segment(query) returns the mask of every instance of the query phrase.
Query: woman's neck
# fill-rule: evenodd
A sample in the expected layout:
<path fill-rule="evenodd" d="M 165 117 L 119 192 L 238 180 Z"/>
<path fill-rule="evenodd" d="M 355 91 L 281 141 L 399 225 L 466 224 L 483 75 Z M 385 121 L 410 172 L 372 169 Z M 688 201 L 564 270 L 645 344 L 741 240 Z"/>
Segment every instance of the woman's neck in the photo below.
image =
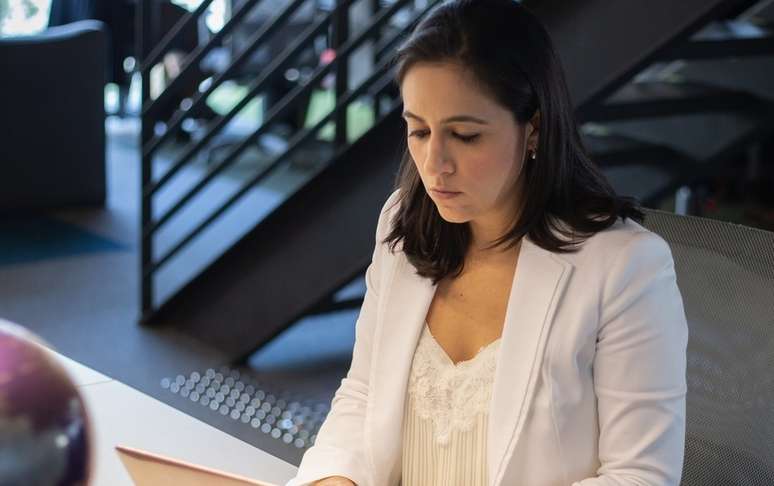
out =
<path fill-rule="evenodd" d="M 474 265 L 478 264 L 493 265 L 499 265 L 504 264 L 509 265 L 515 262 L 521 250 L 522 239 L 520 239 L 514 247 L 508 248 L 501 246 L 489 249 L 482 249 L 475 245 L 471 245 L 467 252 L 465 259 L 467 264 Z"/>

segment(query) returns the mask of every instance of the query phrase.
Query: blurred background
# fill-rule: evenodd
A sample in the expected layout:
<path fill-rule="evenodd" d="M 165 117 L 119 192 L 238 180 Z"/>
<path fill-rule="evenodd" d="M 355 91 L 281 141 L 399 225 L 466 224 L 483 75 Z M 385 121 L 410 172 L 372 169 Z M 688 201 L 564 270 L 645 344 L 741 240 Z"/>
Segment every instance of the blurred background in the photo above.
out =
<path fill-rule="evenodd" d="M 24 324 L 69 356 L 295 464 L 313 441 L 335 390 L 348 367 L 378 213 L 391 188 L 404 145 L 400 100 L 388 66 L 396 46 L 434 2 L 427 0 L 0 0 L 0 316 Z M 631 2 L 524 1 L 549 27 L 564 65 L 586 147 L 620 193 L 638 198 L 646 207 L 774 231 L 774 2 L 714 0 Z M 191 374 L 246 384 L 272 404 L 257 421 L 209 407 Z"/>

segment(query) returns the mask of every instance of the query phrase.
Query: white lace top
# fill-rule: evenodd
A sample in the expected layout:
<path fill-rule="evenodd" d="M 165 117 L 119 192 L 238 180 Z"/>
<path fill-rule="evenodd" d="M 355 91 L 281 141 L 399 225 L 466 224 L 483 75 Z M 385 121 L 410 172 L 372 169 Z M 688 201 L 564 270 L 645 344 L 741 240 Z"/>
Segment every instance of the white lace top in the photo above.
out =
<path fill-rule="evenodd" d="M 476 356 L 471 359 L 454 364 L 432 335 L 426 322 L 414 356 L 408 386 L 403 435 L 402 468 L 401 486 L 465 485 L 470 486 L 485 485 L 488 481 L 486 466 L 486 443 L 488 410 L 500 339 L 481 348 Z"/>

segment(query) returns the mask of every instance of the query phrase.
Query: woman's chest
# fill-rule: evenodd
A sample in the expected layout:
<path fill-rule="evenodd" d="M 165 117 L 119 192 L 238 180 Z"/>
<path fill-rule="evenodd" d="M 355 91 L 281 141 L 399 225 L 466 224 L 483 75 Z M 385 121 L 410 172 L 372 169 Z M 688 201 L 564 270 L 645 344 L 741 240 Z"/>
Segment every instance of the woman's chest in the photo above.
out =
<path fill-rule="evenodd" d="M 475 356 L 478 350 L 498 339 L 502 335 L 514 273 L 514 267 L 509 268 L 493 268 L 473 269 L 453 280 L 444 280 L 439 283 L 430 304 L 426 318 L 428 326 L 438 344 L 444 349 L 451 360 L 456 363 L 470 359 Z"/>

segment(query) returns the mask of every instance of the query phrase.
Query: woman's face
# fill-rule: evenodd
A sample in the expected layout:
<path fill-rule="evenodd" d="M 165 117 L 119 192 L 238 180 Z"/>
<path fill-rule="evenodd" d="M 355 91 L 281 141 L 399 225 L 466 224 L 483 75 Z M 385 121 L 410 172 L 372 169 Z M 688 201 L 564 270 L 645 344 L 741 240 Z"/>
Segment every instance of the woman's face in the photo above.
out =
<path fill-rule="evenodd" d="M 519 125 L 511 113 L 492 99 L 474 80 L 471 75 L 454 63 L 417 63 L 407 70 L 401 85 L 408 139 L 408 148 L 425 188 L 444 220 L 455 223 L 473 222 L 482 227 L 499 227 L 512 221 L 520 204 L 520 192 L 516 183 L 521 173 L 526 150 L 537 146 L 537 133 L 531 123 Z M 434 189 L 457 192 L 451 195 L 438 194 Z"/>

